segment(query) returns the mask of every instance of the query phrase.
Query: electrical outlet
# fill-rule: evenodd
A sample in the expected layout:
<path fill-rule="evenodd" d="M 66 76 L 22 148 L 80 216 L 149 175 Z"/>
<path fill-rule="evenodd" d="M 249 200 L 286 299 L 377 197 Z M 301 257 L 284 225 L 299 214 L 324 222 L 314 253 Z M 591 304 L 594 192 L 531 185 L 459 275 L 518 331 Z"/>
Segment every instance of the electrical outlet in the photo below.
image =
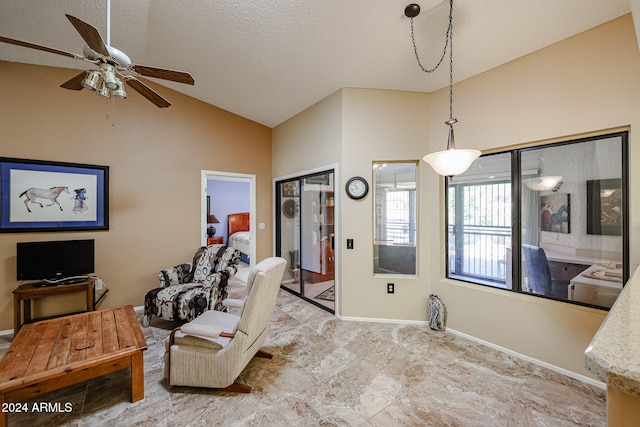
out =
<path fill-rule="evenodd" d="M 394 283 L 387 283 L 387 293 L 392 294 L 394 293 L 395 287 Z"/>
<path fill-rule="evenodd" d="M 94 289 L 97 290 L 101 290 L 103 286 L 103 282 L 101 279 L 97 278 L 95 278 L 94 281 Z"/>
<path fill-rule="evenodd" d="M 354 240 L 352 239 L 347 239 L 347 249 L 354 249 Z"/>

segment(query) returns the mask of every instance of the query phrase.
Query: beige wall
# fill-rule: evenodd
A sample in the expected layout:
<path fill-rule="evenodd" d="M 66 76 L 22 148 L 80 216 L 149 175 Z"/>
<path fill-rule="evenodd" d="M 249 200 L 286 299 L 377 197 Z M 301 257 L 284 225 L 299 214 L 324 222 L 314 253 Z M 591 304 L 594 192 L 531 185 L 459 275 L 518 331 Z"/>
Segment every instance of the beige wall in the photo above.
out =
<path fill-rule="evenodd" d="M 482 149 L 495 148 L 627 126 L 634 128 L 639 125 L 640 89 L 640 58 L 631 15 L 623 17 L 456 85 L 454 95 L 454 113 L 461 122 L 455 126 L 457 146 Z M 607 312 L 520 295 L 516 295 L 441 279 L 435 274 L 432 278 L 433 290 L 443 298 L 449 310 L 449 327 L 575 372 L 588 375 L 584 365 L 583 353 Z M 640 159 L 636 138 L 630 132 L 630 242 L 630 267 L 633 272 L 640 261 L 639 233 L 640 229 L 640 198 L 633 197 L 640 191 L 640 171 L 634 167 Z M 445 109 L 448 102 L 448 92 L 440 91 L 432 96 L 433 108 Z M 431 139 L 446 139 L 446 126 L 436 127 L 437 119 L 431 116 Z M 439 260 L 431 262 L 433 271 L 442 273 L 445 266 Z"/>
<path fill-rule="evenodd" d="M 0 105 L 0 156 L 103 165 L 110 166 L 110 230 L 97 232 L 33 233 L 0 233 L 0 330 L 13 329 L 12 290 L 19 285 L 15 278 L 15 242 L 83 238 L 93 238 L 96 242 L 96 272 L 111 290 L 100 308 L 127 304 L 142 305 L 144 294 L 157 285 L 157 270 L 189 260 L 201 242 L 201 169 L 256 174 L 256 223 L 265 222 L 266 229 L 257 231 L 257 259 L 268 257 L 272 253 L 271 132 L 268 128 L 158 85 L 150 84 L 174 104 L 168 109 L 159 109 L 131 90 L 127 100 L 115 102 L 116 127 L 112 128 L 110 120 L 105 120 L 105 114 L 111 114 L 111 104 L 84 90 L 80 92 L 63 90 L 58 86 L 78 72 L 73 70 L 0 62 L 0 91 L 2 98 Z M 46 314 L 77 304 L 82 298 L 61 298 L 38 306 L 35 310 Z"/>
<path fill-rule="evenodd" d="M 438 207 L 433 204 L 433 195 L 437 193 L 437 187 L 430 186 L 425 163 L 420 162 L 418 172 L 418 198 L 420 217 L 418 228 L 418 275 L 414 277 L 394 275 L 373 275 L 373 190 L 362 201 L 352 201 L 342 190 L 340 199 L 343 207 L 339 224 L 343 237 L 339 243 L 343 254 L 340 259 L 342 285 L 339 290 L 342 303 L 340 313 L 343 317 L 398 319 L 425 319 L 427 307 L 425 292 L 428 296 L 428 271 L 425 267 L 429 258 L 433 253 L 429 243 L 435 229 L 429 226 L 432 209 Z M 356 175 L 365 177 L 371 186 L 373 182 L 372 161 L 409 161 L 420 160 L 428 148 L 427 138 L 429 105 L 428 95 L 419 93 L 357 89 L 343 89 L 343 116 L 342 181 L 339 185 L 341 190 L 349 177 Z M 354 238 L 354 250 L 346 250 L 346 238 Z M 390 281 L 395 284 L 395 294 L 387 294 L 387 285 Z"/>
<path fill-rule="evenodd" d="M 342 108 L 342 93 L 338 91 L 292 118 L 273 129 L 273 176 L 277 178 L 338 163 L 340 159 L 342 128 L 341 112 Z"/>
<path fill-rule="evenodd" d="M 338 218 L 340 237 L 338 264 L 340 281 L 338 313 L 345 317 L 423 321 L 427 319 L 426 300 L 430 293 L 438 293 L 448 306 L 448 327 L 583 375 L 589 375 L 584 366 L 583 353 L 607 312 L 444 279 L 444 239 L 442 220 L 442 180 L 421 160 L 419 168 L 420 197 L 419 248 L 419 275 L 414 279 L 372 276 L 372 196 L 360 202 L 349 201 L 342 190 L 345 180 L 352 175 L 361 175 L 371 179 L 371 161 L 417 159 L 428 152 L 445 149 L 447 128 L 443 123 L 448 117 L 448 93 L 446 89 L 429 95 L 375 90 L 343 89 L 339 104 L 331 96 L 333 116 L 324 111 L 321 116 L 311 109 L 274 129 L 274 175 L 278 175 L 283 163 L 294 163 L 295 157 L 286 155 L 289 146 L 311 158 L 323 154 L 317 143 L 317 134 L 330 116 L 332 128 L 341 125 L 340 164 L 341 175 L 336 187 L 340 193 L 341 209 Z M 629 15 L 455 85 L 454 92 L 454 115 L 461 121 L 456 126 L 457 144 L 462 148 L 494 149 L 623 126 L 637 126 L 640 95 L 640 59 L 632 21 Z M 631 166 L 631 235 L 635 236 L 640 230 L 640 200 L 633 197 L 639 190 L 640 175 Z M 631 268 L 635 268 L 640 260 L 640 240 L 631 237 Z M 631 134 L 631 165 L 640 159 Z M 389 281 L 396 282 L 396 293 L 388 296 L 385 285 Z M 355 238 L 355 250 L 346 251 L 345 238 Z M 281 127 L 296 132 L 280 132 Z"/>

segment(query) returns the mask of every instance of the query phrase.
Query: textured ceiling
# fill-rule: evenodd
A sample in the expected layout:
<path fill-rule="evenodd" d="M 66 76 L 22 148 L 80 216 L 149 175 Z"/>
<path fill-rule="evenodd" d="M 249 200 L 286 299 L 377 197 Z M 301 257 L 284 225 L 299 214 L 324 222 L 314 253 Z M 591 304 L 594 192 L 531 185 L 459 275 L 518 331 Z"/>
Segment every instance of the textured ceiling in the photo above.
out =
<path fill-rule="evenodd" d="M 111 0 L 111 45 L 125 52 L 134 63 L 189 71 L 196 80 L 195 87 L 157 80 L 162 84 L 211 104 L 270 127 L 275 126 L 343 87 L 370 88 L 431 92 L 448 85 L 448 65 L 429 75 L 420 71 L 416 63 L 410 37 L 410 20 L 403 15 L 407 0 Z M 456 0 L 454 8 L 454 81 L 460 81 L 628 13 L 630 8 L 627 0 L 548 0 L 526 1 L 502 0 Z M 0 5 L 0 35 L 81 54 L 84 43 L 64 14 L 73 15 L 95 26 L 107 42 L 106 0 L 1 0 Z M 418 50 L 425 66 L 433 65 L 441 55 L 446 31 L 449 1 L 425 0 L 420 3 L 423 12 L 414 20 Z M 43 52 L 0 43 L 0 60 L 88 70 L 87 63 Z"/>

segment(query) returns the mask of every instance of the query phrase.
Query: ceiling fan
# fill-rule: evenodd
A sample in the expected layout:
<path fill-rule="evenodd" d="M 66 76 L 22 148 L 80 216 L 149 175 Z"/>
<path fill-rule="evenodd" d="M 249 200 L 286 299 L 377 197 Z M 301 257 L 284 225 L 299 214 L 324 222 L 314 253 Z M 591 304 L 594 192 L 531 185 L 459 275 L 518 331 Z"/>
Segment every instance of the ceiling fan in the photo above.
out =
<path fill-rule="evenodd" d="M 187 72 L 179 71 L 143 65 L 133 64 L 128 56 L 123 52 L 109 45 L 110 41 L 110 25 L 109 0 L 108 0 L 107 9 L 107 45 L 96 28 L 76 17 L 67 14 L 65 15 L 86 43 L 82 55 L 6 37 L 0 35 L 0 42 L 43 51 L 93 63 L 98 66 L 98 70 L 90 70 L 84 71 L 61 85 L 62 88 L 73 90 L 80 90 L 84 88 L 94 91 L 99 95 L 105 98 L 126 98 L 125 83 L 160 108 L 170 107 L 171 103 L 140 80 L 138 76 L 152 77 L 187 84 L 194 85 L 194 78 Z"/>

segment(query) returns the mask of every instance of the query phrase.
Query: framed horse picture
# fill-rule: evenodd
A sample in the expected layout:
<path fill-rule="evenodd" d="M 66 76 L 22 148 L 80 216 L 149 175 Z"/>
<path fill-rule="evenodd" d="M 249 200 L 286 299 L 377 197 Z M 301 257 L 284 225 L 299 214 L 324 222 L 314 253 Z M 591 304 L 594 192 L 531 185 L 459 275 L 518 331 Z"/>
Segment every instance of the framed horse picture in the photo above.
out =
<path fill-rule="evenodd" d="M 108 166 L 103 166 L 10 158 L 0 158 L 0 232 L 76 231 L 89 230 L 105 230 L 109 228 Z"/>

